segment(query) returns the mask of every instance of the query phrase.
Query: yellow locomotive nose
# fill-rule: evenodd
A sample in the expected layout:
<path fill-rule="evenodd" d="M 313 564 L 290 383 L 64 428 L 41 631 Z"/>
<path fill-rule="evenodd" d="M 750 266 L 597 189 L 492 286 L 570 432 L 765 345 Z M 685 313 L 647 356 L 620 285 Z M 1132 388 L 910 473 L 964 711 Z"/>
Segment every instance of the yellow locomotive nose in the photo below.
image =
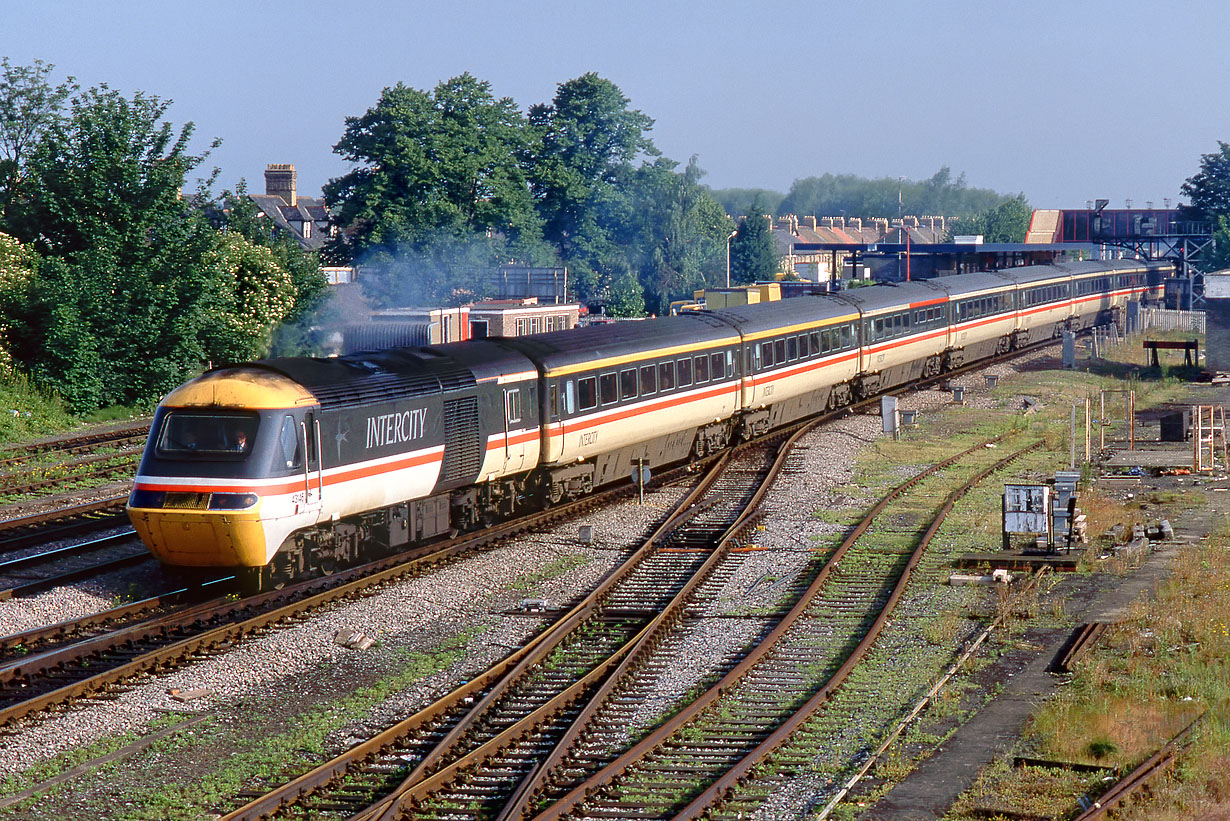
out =
<path fill-rule="evenodd" d="M 201 567 L 259 567 L 267 564 L 273 551 L 268 546 L 264 528 L 260 522 L 259 505 L 241 512 L 229 511 L 146 509 L 129 506 L 127 511 L 135 530 L 156 558 L 169 565 Z"/>

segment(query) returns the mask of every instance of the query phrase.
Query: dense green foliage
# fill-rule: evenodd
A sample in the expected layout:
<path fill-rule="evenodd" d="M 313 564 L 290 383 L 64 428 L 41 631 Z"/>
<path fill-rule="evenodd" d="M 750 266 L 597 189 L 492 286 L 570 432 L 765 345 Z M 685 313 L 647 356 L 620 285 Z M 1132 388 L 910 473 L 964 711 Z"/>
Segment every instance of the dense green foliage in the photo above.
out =
<path fill-rule="evenodd" d="M 900 212 L 916 215 L 972 216 L 998 206 L 1009 198 L 990 190 L 967 187 L 963 173 L 955 179 L 946 165 L 927 180 L 918 181 L 889 178 L 870 179 L 848 174 L 838 175 L 828 174 L 796 180 L 775 213 L 818 216 L 879 217 L 894 217 Z"/>
<path fill-rule="evenodd" d="M 351 230 L 338 243 L 338 251 L 348 256 L 386 257 L 394 255 L 403 247 L 420 248 L 441 235 L 496 231 L 506 234 L 514 247 L 520 241 L 533 242 L 541 235 L 522 164 L 529 137 L 525 120 L 510 98 L 495 99 L 488 84 L 465 74 L 439 84 L 431 93 L 398 84 L 383 91 L 377 104 L 362 116 L 347 118 L 344 136 L 333 149 L 358 167 L 350 173 L 327 184 L 325 198 L 335 206 L 338 221 Z"/>
<path fill-rule="evenodd" d="M 1183 219 L 1215 221 L 1219 216 L 1230 215 L 1230 144 L 1218 140 L 1219 151 L 1202 155 L 1200 161 L 1200 170 L 1182 184 L 1180 191 L 1191 200 L 1188 205 L 1180 207 Z"/>
<path fill-rule="evenodd" d="M 780 192 L 759 188 L 727 188 L 710 190 L 711 195 L 730 216 L 738 217 L 753 213 L 752 204 L 757 202 L 762 213 L 779 215 L 785 213 L 781 209 L 781 204 L 786 195 Z"/>
<path fill-rule="evenodd" d="M 241 230 L 219 231 L 208 215 L 224 213 L 222 206 L 202 198 L 186 202 L 181 195 L 187 175 L 203 163 L 207 153 L 191 154 L 192 123 L 176 128 L 163 118 L 170 103 L 139 92 L 128 98 L 102 84 L 68 98 L 71 88 L 48 86 L 42 64 L 21 75 L 24 84 L 15 94 L 42 113 L 39 131 L 8 157 L 16 171 L 5 178 L 5 207 L 0 230 L 9 236 L 0 245 L 0 347 L 13 366 L 32 376 L 36 384 L 59 394 L 75 412 L 113 404 L 137 405 L 151 402 L 211 362 L 251 360 L 268 352 L 274 328 L 301 305 L 306 309 L 324 286 L 316 262 L 294 258 L 282 241 Z M 14 131 L 2 120 L 0 143 L 14 138 Z M 12 90 L 14 74 L 5 63 L 7 89 Z"/>
<path fill-rule="evenodd" d="M 13 66 L 5 56 L 0 62 L 0 216 L 4 215 L 15 192 L 25 160 L 47 129 L 59 121 L 64 104 L 78 88 L 72 77 L 55 86 L 48 79 L 55 66 L 36 60 L 33 66 Z"/>
<path fill-rule="evenodd" d="M 619 316 L 661 311 L 671 299 L 724 276 L 724 240 L 732 223 L 700 183 L 703 173 L 693 161 L 682 170 L 659 153 L 648 136 L 654 121 L 634 108 L 614 83 L 590 73 L 559 85 L 551 103 L 533 105 L 524 117 L 508 99 L 495 99 L 488 84 L 467 74 L 448 80 L 429 92 L 398 85 L 384 90 L 379 101 L 362 116 L 347 118 L 345 135 L 334 148 L 356 167 L 324 188 L 343 231 L 329 251 L 335 258 L 361 262 L 369 295 L 377 304 L 454 303 L 485 294 L 488 272 L 502 263 L 567 266 L 578 299 Z"/>
<path fill-rule="evenodd" d="M 743 284 L 772 279 L 777 269 L 777 259 L 773 248 L 770 227 L 767 219 L 759 214 L 758 201 L 754 206 L 753 215 L 740 221 L 736 236 L 731 239 L 730 252 L 731 280 L 732 284 Z"/>
<path fill-rule="evenodd" d="M 1180 191 L 1190 199 L 1190 204 L 1180 207 L 1180 218 L 1187 220 L 1212 222 L 1214 243 L 1200 254 L 1198 265 L 1200 269 L 1207 272 L 1230 268 L 1230 144 L 1218 140 L 1219 151 L 1201 156 L 1199 171 L 1183 183 Z"/>
<path fill-rule="evenodd" d="M 949 240 L 954 235 L 982 235 L 986 243 L 1017 243 L 1024 242 L 1032 216 L 1032 210 L 1022 195 L 1018 195 L 978 214 L 962 218 L 949 228 Z"/>

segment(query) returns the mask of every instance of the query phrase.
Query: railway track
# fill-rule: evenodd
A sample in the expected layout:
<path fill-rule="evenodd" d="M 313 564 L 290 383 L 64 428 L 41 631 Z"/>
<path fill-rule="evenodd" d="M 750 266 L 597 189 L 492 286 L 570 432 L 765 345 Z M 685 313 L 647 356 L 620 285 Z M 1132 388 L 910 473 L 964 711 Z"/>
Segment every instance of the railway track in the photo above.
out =
<path fill-rule="evenodd" d="M 512 818 L 527 812 L 527 803 L 540 787 L 541 775 L 557 768 L 564 753 L 580 742 L 588 757 L 604 732 L 585 729 L 597 705 L 612 704 L 609 734 L 626 735 L 632 706 L 640 703 L 655 671 L 683 640 L 690 614 L 739 563 L 735 533 L 755 520 L 751 512 L 771 482 L 786 463 L 787 444 L 763 475 L 756 490 L 743 492 L 748 504 L 720 534 L 708 522 L 696 521 L 696 528 L 675 530 L 676 541 L 668 544 L 659 533 L 648 543 L 662 542 L 664 549 L 697 552 L 707 557 L 699 575 L 694 575 L 669 603 L 644 624 L 634 646 L 612 653 L 586 669 L 570 668 L 556 687 L 569 686 L 549 700 L 541 692 L 535 700 L 511 694 L 499 699 L 480 689 L 497 685 L 472 683 L 443 700 L 455 705 L 478 702 L 449 733 L 433 727 L 444 707 L 438 703 L 271 793 L 261 796 L 225 817 L 232 820 L 273 816 L 398 818 L 412 807 L 415 817 Z M 607 621 L 642 614 L 639 607 L 621 603 L 616 609 L 599 610 Z M 568 641 L 564 638 L 540 651 L 542 665 L 557 670 L 559 647 Z M 389 786 L 399 773 L 408 773 L 390 795 L 361 811 L 360 803 Z M 737 657 L 721 660 L 715 670 L 728 674 L 748 661 Z M 732 496 L 730 489 L 715 483 L 715 496 Z M 611 605 L 621 600 L 614 595 L 595 591 Z M 690 509 L 704 508 L 709 502 L 697 500 Z M 606 683 L 598 686 L 595 672 L 606 676 Z M 585 767 L 563 766 L 574 775 Z M 624 682 L 625 688 L 617 694 L 613 682 Z M 523 674 L 536 681 L 533 666 Z"/>
<path fill-rule="evenodd" d="M 92 451 L 107 447 L 120 448 L 143 445 L 148 435 L 149 427 L 148 422 L 115 429 L 57 438 L 7 447 L 0 451 L 0 472 L 7 471 L 49 454 L 72 454 Z"/>
<path fill-rule="evenodd" d="M 31 595 L 64 584 L 155 560 L 129 529 L 123 532 L 0 562 L 0 579 L 10 581 L 0 581 L 0 600 Z M 63 564 L 80 564 L 79 559 L 100 551 L 109 551 L 126 546 L 132 549 L 125 555 L 110 558 L 84 566 L 64 569 Z"/>
<path fill-rule="evenodd" d="M 1114 784 L 1087 809 L 1078 816 L 1076 821 L 1092 821 L 1109 817 L 1112 813 L 1126 805 L 1137 793 L 1147 789 L 1151 783 L 1174 767 L 1181 752 L 1192 741 L 1191 737 L 1196 726 L 1205 717 L 1203 712 L 1155 753 Z"/>
<path fill-rule="evenodd" d="M 117 526 L 128 521 L 123 509 L 128 498 L 126 494 L 110 496 L 103 499 L 70 505 L 60 508 L 0 521 L 0 556 L 56 540 Z"/>
<path fill-rule="evenodd" d="M 345 754 L 228 814 L 231 819 L 264 817 L 286 806 L 293 817 L 348 816 L 379 798 L 402 780 L 416 781 L 428 774 L 438 777 L 487 746 L 505 744 L 529 728 L 549 734 L 564 729 L 566 719 L 637 641 L 679 616 L 682 605 L 712 578 L 735 535 L 755 521 L 750 515 L 781 464 L 773 456 L 777 444 L 768 441 L 722 457 L 668 518 L 621 567 L 531 644 L 431 706 Z"/>
<path fill-rule="evenodd" d="M 129 477 L 135 473 L 141 457 L 139 452 L 96 454 L 29 470 L 0 475 L 0 497 L 20 497 L 35 494 L 50 488 L 62 488 L 66 485 L 113 478 L 119 476 Z"/>
<path fill-rule="evenodd" d="M 311 611 L 335 601 L 364 594 L 375 586 L 426 570 L 532 528 L 571 517 L 634 492 L 632 487 L 619 487 L 473 534 L 416 549 L 325 577 L 310 579 L 278 590 L 239 600 L 237 580 L 231 577 L 208 580 L 202 584 L 101 614 L 0 639 L 0 726 L 58 705 L 93 696 L 138 674 L 186 662 L 196 655 L 208 653 L 273 625 L 304 619 Z M 658 483 L 679 481 L 690 476 L 686 468 L 661 474 Z"/>
<path fill-rule="evenodd" d="M 623 680 L 614 678 L 537 771 L 521 785 L 513 800 L 492 818 L 588 816 L 607 817 L 694 817 L 713 797 L 705 790 L 720 790 L 746 776 L 750 767 L 791 732 L 792 724 L 819 707 L 854 668 L 888 619 L 943 512 L 935 515 L 932 528 L 919 536 L 909 519 L 919 519 L 928 502 L 923 481 L 982 450 L 976 447 L 926 470 L 885 497 L 843 541 L 785 617 L 720 680 L 657 727 L 643 726 L 640 740 L 628 747 L 625 704 L 656 685 L 653 654 L 647 654 L 642 670 Z M 422 790 L 402 798 L 397 812 L 384 811 L 379 817 L 390 818 L 438 805 L 437 798 Z"/>

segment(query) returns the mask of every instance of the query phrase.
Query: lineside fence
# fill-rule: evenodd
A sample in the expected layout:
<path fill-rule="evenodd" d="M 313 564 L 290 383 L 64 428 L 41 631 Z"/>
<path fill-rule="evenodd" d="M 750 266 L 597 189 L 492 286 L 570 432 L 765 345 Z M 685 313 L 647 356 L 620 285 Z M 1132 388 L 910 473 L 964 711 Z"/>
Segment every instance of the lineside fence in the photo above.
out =
<path fill-rule="evenodd" d="M 1134 314 L 1130 311 L 1126 323 L 1126 331 L 1115 323 L 1095 327 L 1091 329 L 1090 352 L 1094 358 L 1104 358 L 1109 350 L 1115 346 L 1129 343 L 1133 338 L 1150 331 L 1176 331 L 1202 334 L 1206 333 L 1206 313 L 1201 311 L 1174 310 L 1142 307 Z"/>
<path fill-rule="evenodd" d="M 1204 334 L 1206 330 L 1206 314 L 1202 311 L 1173 310 L 1153 308 L 1141 308 L 1138 332 L 1153 329 L 1167 331 L 1174 330 Z"/>

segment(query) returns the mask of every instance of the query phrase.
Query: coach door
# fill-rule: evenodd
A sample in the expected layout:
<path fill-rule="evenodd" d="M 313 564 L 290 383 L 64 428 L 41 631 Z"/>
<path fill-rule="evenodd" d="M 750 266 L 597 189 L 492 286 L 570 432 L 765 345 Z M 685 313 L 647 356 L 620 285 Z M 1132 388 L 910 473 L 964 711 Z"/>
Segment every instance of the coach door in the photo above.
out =
<path fill-rule="evenodd" d="M 503 432 L 504 450 L 504 472 L 518 471 L 523 468 L 525 459 L 525 443 L 513 439 L 520 439 L 519 433 L 524 427 L 523 419 L 524 413 L 524 395 L 521 387 L 504 388 L 504 428 Z"/>
<path fill-rule="evenodd" d="M 320 424 L 316 414 L 308 411 L 302 424 L 303 442 L 306 456 L 305 463 L 305 496 L 308 506 L 318 508 L 322 505 L 323 497 L 323 471 L 321 461 L 321 447 Z"/>

